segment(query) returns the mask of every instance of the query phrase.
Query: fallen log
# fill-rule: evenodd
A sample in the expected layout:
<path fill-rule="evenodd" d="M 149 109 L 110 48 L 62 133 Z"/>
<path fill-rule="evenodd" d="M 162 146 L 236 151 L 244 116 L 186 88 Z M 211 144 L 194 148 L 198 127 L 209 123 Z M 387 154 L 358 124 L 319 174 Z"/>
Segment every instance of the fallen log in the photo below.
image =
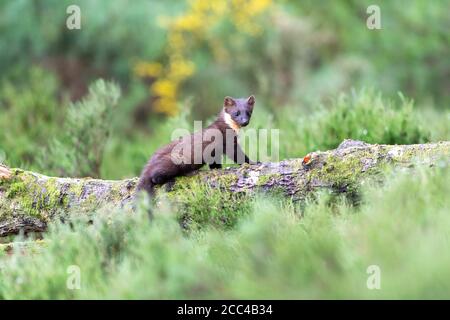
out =
<path fill-rule="evenodd" d="M 243 193 L 250 197 L 258 191 L 267 192 L 274 191 L 295 199 L 303 199 L 310 193 L 320 189 L 328 189 L 338 193 L 357 193 L 358 186 L 364 178 L 375 176 L 388 166 L 399 167 L 431 166 L 442 160 L 448 161 L 450 153 L 450 141 L 410 145 L 372 145 L 360 141 L 346 140 L 336 149 L 323 152 L 319 151 L 311 153 L 303 158 L 285 160 L 274 163 L 264 163 L 256 165 L 245 165 L 218 170 L 202 170 L 191 176 L 178 178 L 173 184 L 160 188 L 159 193 L 165 193 L 178 203 L 188 205 L 189 198 L 182 195 L 189 190 L 193 190 L 192 185 L 202 185 L 221 193 Z M 64 178 L 50 177 L 34 172 L 0 166 L 0 237 L 23 232 L 40 232 L 45 231 L 49 222 L 55 220 L 65 220 L 76 214 L 92 213 L 103 207 L 123 207 L 133 199 L 137 178 L 116 181 L 87 178 Z"/>

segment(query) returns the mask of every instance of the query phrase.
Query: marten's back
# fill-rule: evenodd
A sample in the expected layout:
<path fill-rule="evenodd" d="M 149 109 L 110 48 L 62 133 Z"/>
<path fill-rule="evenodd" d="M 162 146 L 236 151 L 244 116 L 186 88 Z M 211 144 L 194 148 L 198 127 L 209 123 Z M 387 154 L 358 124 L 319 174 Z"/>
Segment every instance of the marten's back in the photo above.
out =
<path fill-rule="evenodd" d="M 190 172 L 200 169 L 205 163 L 203 156 L 203 151 L 207 145 L 216 143 L 213 141 L 203 141 L 203 137 L 207 129 L 202 130 L 204 131 L 197 132 L 187 136 L 181 137 L 162 147 L 157 150 L 148 161 L 141 175 L 139 186 L 144 185 L 149 183 L 154 184 L 159 184 L 161 179 L 159 177 L 170 175 L 171 176 L 177 176 L 184 175 Z M 210 147 L 221 151 L 221 147 L 216 149 L 215 145 Z"/>

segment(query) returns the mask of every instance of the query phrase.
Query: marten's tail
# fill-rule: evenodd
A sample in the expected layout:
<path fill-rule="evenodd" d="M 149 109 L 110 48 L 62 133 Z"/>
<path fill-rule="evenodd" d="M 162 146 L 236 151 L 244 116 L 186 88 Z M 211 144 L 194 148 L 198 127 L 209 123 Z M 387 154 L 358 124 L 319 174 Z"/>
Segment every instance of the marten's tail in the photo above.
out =
<path fill-rule="evenodd" d="M 137 207 L 137 201 L 142 197 L 139 197 L 139 195 L 144 189 L 147 194 L 148 194 L 149 198 L 149 205 L 150 205 L 147 210 L 149 215 L 152 215 L 152 208 L 151 210 L 154 191 L 154 185 L 150 179 L 145 179 L 144 175 L 139 180 L 135 190 L 135 194 L 133 204 L 134 211 Z"/>
<path fill-rule="evenodd" d="M 141 192 L 139 191 L 145 190 L 150 198 L 150 199 L 153 198 L 154 192 L 154 184 L 151 180 L 151 179 L 144 176 L 142 176 L 139 180 L 139 181 L 136 188 L 136 193 Z"/>

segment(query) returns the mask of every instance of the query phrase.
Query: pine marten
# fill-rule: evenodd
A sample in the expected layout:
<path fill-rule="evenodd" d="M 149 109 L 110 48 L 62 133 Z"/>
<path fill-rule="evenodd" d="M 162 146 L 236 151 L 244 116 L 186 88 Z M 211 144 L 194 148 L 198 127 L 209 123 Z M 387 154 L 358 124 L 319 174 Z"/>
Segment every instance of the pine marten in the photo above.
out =
<path fill-rule="evenodd" d="M 206 128 L 200 131 L 173 141 L 169 144 L 156 151 L 144 168 L 137 186 L 137 191 L 144 190 L 151 196 L 154 194 L 154 186 L 163 184 L 172 180 L 176 177 L 184 175 L 199 169 L 207 163 L 210 169 L 218 169 L 222 167 L 221 161 L 223 153 L 236 163 L 240 164 L 245 163 L 253 164 L 257 163 L 248 158 L 238 143 L 238 137 L 239 129 L 248 125 L 252 114 L 255 102 L 255 98 L 252 94 L 250 97 L 237 99 L 229 97 L 224 98 L 223 107 L 216 120 Z"/>

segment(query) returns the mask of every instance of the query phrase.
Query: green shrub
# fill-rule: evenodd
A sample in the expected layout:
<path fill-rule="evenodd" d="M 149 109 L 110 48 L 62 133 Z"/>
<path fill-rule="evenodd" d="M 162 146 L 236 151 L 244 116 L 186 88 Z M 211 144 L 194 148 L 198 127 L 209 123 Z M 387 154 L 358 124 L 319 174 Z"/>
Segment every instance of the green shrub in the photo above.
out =
<path fill-rule="evenodd" d="M 320 131 L 314 130 L 307 130 L 316 135 L 317 143 L 325 148 L 332 148 L 338 145 L 343 139 L 348 138 L 365 141 L 369 143 L 396 144 L 410 144 L 427 142 L 429 139 L 429 133 L 421 124 L 412 106 L 412 102 L 407 100 L 400 94 L 400 101 L 395 103 L 387 99 L 382 99 L 381 94 L 377 94 L 372 91 L 363 91 L 357 93 L 353 92 L 351 96 L 343 94 L 334 102 L 330 110 L 325 110 L 315 115 Z"/>
<path fill-rule="evenodd" d="M 276 123 L 280 129 L 280 151 L 284 153 L 281 158 L 286 157 L 299 157 L 309 152 L 317 150 L 326 150 L 335 148 L 345 139 L 361 140 L 368 143 L 391 144 L 410 144 L 428 142 L 431 137 L 430 132 L 409 101 L 402 96 L 395 102 L 391 100 L 384 98 L 373 90 L 362 90 L 349 94 L 342 94 L 328 106 L 322 106 L 308 114 L 298 111 L 294 113 L 290 110 L 278 115 Z"/>
<path fill-rule="evenodd" d="M 313 21 L 318 29 L 332 30 L 336 46 L 330 51 L 324 51 L 317 59 L 325 62 L 323 70 L 333 65 L 333 60 L 343 58 L 342 62 L 348 61 L 352 56 L 367 66 L 359 69 L 353 80 L 368 85 L 378 84 L 378 88 L 389 94 L 393 94 L 398 91 L 402 91 L 408 96 L 422 102 L 427 98 L 433 99 L 437 105 L 443 109 L 448 106 L 450 95 L 445 88 L 449 86 L 448 73 L 450 66 L 450 61 L 446 58 L 449 54 L 449 46 L 450 36 L 443 27 L 448 23 L 449 2 L 443 1 L 430 2 L 425 0 L 408 1 L 404 0 L 397 1 L 381 0 L 376 3 L 370 0 L 341 2 L 329 0 L 320 2 L 308 0 L 300 2 L 291 0 L 290 5 L 297 10 L 297 14 L 307 17 Z M 368 16 L 365 9 L 374 4 L 379 5 L 381 14 L 381 30 L 369 30 L 366 26 L 366 20 Z M 340 75 L 328 74 L 332 77 Z M 331 57 L 332 62 L 326 61 Z"/>
<path fill-rule="evenodd" d="M 85 81 L 91 81 L 94 69 L 103 70 L 121 79 L 130 79 L 132 63 L 139 59 L 156 57 L 161 54 L 164 46 L 165 34 L 157 24 L 157 16 L 170 13 L 175 8 L 162 4 L 158 1 L 136 0 L 133 6 L 129 5 L 128 1 L 121 0 L 117 1 L 57 0 L 37 0 L 32 2 L 26 1 L 5 1 L 0 4 L 0 10 L 2 17 L 2 34 L 0 38 L 0 45 L 3 49 L 0 53 L 0 70 L 6 71 L 13 65 L 21 64 L 30 65 L 32 59 L 39 61 L 62 57 L 68 60 L 76 58 L 84 65 L 89 65 L 88 71 L 92 73 Z M 69 5 L 78 5 L 81 10 L 81 30 L 70 30 L 65 27 L 67 16 L 66 10 Z M 143 31 L 151 35 L 150 38 L 141 35 Z"/>
<path fill-rule="evenodd" d="M 65 121 L 59 130 L 58 134 L 59 138 L 55 138 L 49 146 L 48 150 L 42 153 L 39 161 L 42 168 L 53 174 L 64 176 L 86 176 L 99 177 L 104 150 L 111 128 L 110 123 L 116 107 L 120 93 L 119 86 L 99 80 L 90 87 L 89 95 L 80 102 L 74 104 L 69 107 Z"/>
<path fill-rule="evenodd" d="M 23 68 L 18 68 L 13 72 L 7 74 L 1 84 L 0 91 L 0 148 L 2 151 L 4 159 L 10 166 L 27 167 L 33 164 L 41 151 L 43 146 L 47 145 L 49 137 L 55 134 L 58 129 L 56 124 L 60 123 L 64 116 L 65 110 L 60 108 L 57 95 L 58 84 L 54 76 L 40 68 L 34 67 L 28 70 L 23 70 Z"/>

